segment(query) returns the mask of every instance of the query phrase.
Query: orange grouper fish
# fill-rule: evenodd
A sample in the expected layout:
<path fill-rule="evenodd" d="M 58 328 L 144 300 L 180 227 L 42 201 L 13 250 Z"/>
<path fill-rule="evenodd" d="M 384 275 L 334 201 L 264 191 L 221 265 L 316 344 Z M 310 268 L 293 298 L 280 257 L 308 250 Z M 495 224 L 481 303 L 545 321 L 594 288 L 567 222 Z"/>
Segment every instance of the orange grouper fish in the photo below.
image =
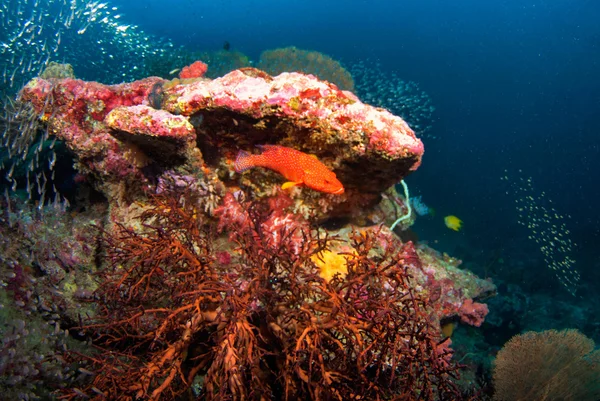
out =
<path fill-rule="evenodd" d="M 234 165 L 235 171 L 239 173 L 254 167 L 264 167 L 275 171 L 283 175 L 289 181 L 281 185 L 283 189 L 289 188 L 296 185 L 304 185 L 312 189 L 323 192 L 333 194 L 341 194 L 345 191 L 342 183 L 338 180 L 335 173 L 330 170 L 314 156 L 290 148 L 277 145 L 260 145 L 256 146 L 263 152 L 260 154 L 251 154 L 243 150 L 239 151 Z"/>

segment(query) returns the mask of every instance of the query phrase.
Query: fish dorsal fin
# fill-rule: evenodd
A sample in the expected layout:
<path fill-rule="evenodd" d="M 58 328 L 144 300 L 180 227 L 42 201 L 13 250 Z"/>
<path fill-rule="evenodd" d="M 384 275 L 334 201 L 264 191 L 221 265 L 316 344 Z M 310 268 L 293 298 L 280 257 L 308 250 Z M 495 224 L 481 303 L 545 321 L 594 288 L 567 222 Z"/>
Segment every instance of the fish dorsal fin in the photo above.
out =
<path fill-rule="evenodd" d="M 308 155 L 318 160 L 318 157 L 317 156 L 313 154 L 310 154 Z"/>
<path fill-rule="evenodd" d="M 256 145 L 256 149 L 257 148 L 262 151 L 266 151 L 270 149 L 274 149 L 281 148 L 281 146 L 280 145 L 270 144 L 264 144 L 260 145 Z"/>
<path fill-rule="evenodd" d="M 294 186 L 302 184 L 302 182 L 293 182 L 289 181 L 284 183 L 281 188 L 284 190 L 294 187 Z"/>

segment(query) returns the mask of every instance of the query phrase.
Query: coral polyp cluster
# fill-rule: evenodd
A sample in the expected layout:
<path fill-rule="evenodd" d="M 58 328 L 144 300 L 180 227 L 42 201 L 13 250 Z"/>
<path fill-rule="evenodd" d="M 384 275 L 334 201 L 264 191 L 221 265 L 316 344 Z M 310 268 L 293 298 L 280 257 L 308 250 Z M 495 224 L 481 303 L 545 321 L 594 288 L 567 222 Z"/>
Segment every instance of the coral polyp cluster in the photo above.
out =
<path fill-rule="evenodd" d="M 450 359 L 449 341 L 442 341 L 429 318 L 429 304 L 412 286 L 408 268 L 419 268 L 419 258 L 412 244 L 389 243 L 386 251 L 375 257 L 371 256 L 383 238 L 375 232 L 354 232 L 350 245 L 356 252 L 347 255 L 347 275 L 326 281 L 321 277 L 313 256 L 328 249 L 329 244 L 341 240 L 305 226 L 293 225 L 279 230 L 280 239 L 276 242 L 267 222 L 282 213 L 267 202 L 239 202 L 230 198 L 229 211 L 220 210 L 222 227 L 237 246 L 233 249 L 214 239 L 216 227 L 197 210 L 197 199 L 188 191 L 170 191 L 154 197 L 151 206 L 141 216 L 138 230 L 123 226 L 105 236 L 107 256 L 111 266 L 105 270 L 97 296 L 99 315 L 82 327 L 102 349 L 99 354 L 88 358 L 96 375 L 87 388 L 78 390 L 91 395 L 95 392 L 109 398 L 122 397 L 133 399 L 170 399 L 188 393 L 210 400 L 235 399 L 389 399 L 395 396 L 425 400 L 458 395 L 451 379 L 458 368 Z"/>

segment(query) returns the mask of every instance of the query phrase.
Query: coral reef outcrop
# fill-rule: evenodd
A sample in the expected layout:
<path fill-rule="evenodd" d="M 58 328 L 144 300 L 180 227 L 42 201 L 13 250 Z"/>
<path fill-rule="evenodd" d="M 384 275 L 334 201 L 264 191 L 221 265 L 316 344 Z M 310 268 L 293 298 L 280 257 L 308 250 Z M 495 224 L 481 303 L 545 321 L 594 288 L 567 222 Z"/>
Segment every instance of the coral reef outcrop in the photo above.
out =
<path fill-rule="evenodd" d="M 69 78 L 35 78 L 22 89 L 19 101 L 33 108 L 49 134 L 64 142 L 74 156 L 79 177 L 103 195 L 95 243 L 86 239 L 94 257 L 93 268 L 61 267 L 83 284 L 86 270 L 96 272 L 97 284 L 56 295 L 64 306 L 94 300 L 83 319 L 75 323 L 73 313 L 64 312 L 63 324 L 98 347 L 98 355 L 70 355 L 90 377 L 62 393 L 68 398 L 91 395 L 165 399 L 185 394 L 210 399 L 343 399 L 404 397 L 408 399 L 460 399 L 453 379 L 459 367 L 451 358 L 450 340 L 443 335 L 442 321 L 480 326 L 488 311 L 479 301 L 495 293 L 495 285 L 459 268 L 461 262 L 421 244 L 404 241 L 386 226 L 409 210 L 393 186 L 420 165 L 425 148 L 406 122 L 384 110 L 361 103 L 353 94 L 308 74 L 288 73 L 273 76 L 254 68 L 243 68 L 212 80 L 198 75 L 170 81 L 155 77 L 112 86 Z M 237 173 L 233 165 L 240 151 L 252 153 L 257 146 L 279 145 L 313 155 L 343 183 L 344 193 L 326 193 L 303 186 L 280 188 L 285 179 L 278 172 L 259 168 Z M 54 272 L 56 289 L 68 281 Z M 406 229 L 414 220 L 410 215 L 398 228 Z"/>
<path fill-rule="evenodd" d="M 22 89 L 21 99 L 32 104 L 47 122 L 49 132 L 65 142 L 77 155 L 80 171 L 95 176 L 100 184 L 129 182 L 137 184 L 149 181 L 148 174 L 140 169 L 151 162 L 163 168 L 187 163 L 206 166 L 228 187 L 251 187 L 255 196 L 270 196 L 281 182 L 281 177 L 269 171 L 254 171 L 240 175 L 234 173 L 232 162 L 240 149 L 252 151 L 256 145 L 275 144 L 291 147 L 316 156 L 334 171 L 347 190 L 342 197 L 331 197 L 305 189 L 292 193 L 298 210 L 310 210 L 317 213 L 320 219 L 344 216 L 357 216 L 380 200 L 381 193 L 419 166 L 423 153 L 423 145 L 404 121 L 386 111 L 363 104 L 351 93 L 342 91 L 334 85 L 300 73 L 285 73 L 273 77 L 259 70 L 247 68 L 234 71 L 216 80 L 196 79 L 190 83 L 176 80 L 169 82 L 154 78 L 111 86 L 71 79 L 34 79 Z M 144 163 L 130 157 L 132 145 L 148 157 Z M 162 110 L 153 110 L 158 105 Z"/>

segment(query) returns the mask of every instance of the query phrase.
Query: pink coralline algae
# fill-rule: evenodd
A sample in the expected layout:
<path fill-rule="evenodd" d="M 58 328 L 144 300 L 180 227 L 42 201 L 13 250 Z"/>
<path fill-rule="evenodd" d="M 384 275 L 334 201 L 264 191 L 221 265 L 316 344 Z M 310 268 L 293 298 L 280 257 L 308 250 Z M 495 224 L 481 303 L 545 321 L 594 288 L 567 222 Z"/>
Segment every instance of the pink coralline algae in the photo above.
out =
<path fill-rule="evenodd" d="M 78 159 L 78 168 L 83 174 L 92 173 L 103 180 L 116 181 L 136 172 L 135 164 L 128 160 L 125 155 L 128 150 L 127 145 L 115 138 L 111 129 L 103 121 L 113 109 L 125 106 L 136 106 L 145 102 L 154 85 L 162 80 L 158 78 L 150 78 L 125 84 L 109 86 L 94 82 L 87 82 L 70 78 L 45 80 L 40 78 L 34 78 L 21 90 L 20 101 L 31 103 L 47 124 L 49 133 L 59 139 L 64 141 L 69 149 L 75 153 Z"/>
<path fill-rule="evenodd" d="M 282 177 L 275 173 L 259 169 L 236 175 L 232 163 L 239 150 L 254 152 L 257 145 L 278 144 L 314 155 L 335 173 L 347 191 L 337 199 L 310 190 L 292 191 L 297 211 L 317 211 L 319 218 L 338 216 L 358 216 L 362 211 L 378 202 L 382 193 L 420 165 L 423 152 L 423 144 L 404 121 L 384 110 L 361 103 L 355 96 L 313 76 L 296 73 L 284 73 L 274 77 L 254 68 L 244 68 L 213 80 L 202 79 L 165 81 L 155 77 L 129 83 L 110 86 L 73 79 L 33 79 L 22 89 L 21 99 L 32 104 L 48 125 L 49 133 L 63 140 L 78 158 L 78 168 L 81 173 L 96 176 L 99 189 L 106 193 L 106 182 L 144 183 L 151 181 L 142 168 L 151 164 L 171 168 L 182 165 L 200 167 L 218 177 L 224 185 L 235 191 L 240 187 L 251 189 L 254 197 L 269 197 L 282 183 Z"/>
<path fill-rule="evenodd" d="M 189 123 L 187 119 L 181 116 L 175 116 L 165 111 L 160 110 L 156 110 L 150 107 L 142 105 L 127 107 L 119 107 L 112 110 L 107 116 L 105 120 L 106 124 L 113 130 L 125 132 L 134 135 L 140 135 L 148 137 L 169 138 L 176 140 L 180 139 L 185 142 L 195 140 L 195 134 L 193 126 Z"/>
<path fill-rule="evenodd" d="M 384 110 L 363 104 L 352 94 L 342 91 L 334 85 L 320 80 L 313 76 L 299 73 L 285 73 L 272 77 L 258 70 L 250 68 L 231 72 L 223 77 L 210 81 L 201 81 L 174 87 L 163 107 L 172 112 L 185 115 L 191 115 L 204 110 L 223 109 L 256 119 L 283 119 L 299 128 L 299 133 L 305 138 L 292 138 L 305 143 L 308 147 L 312 143 L 331 148 L 337 145 L 355 144 L 347 150 L 355 157 L 367 154 L 376 154 L 391 162 L 400 158 L 412 161 L 409 167 L 410 171 L 416 169 L 420 163 L 423 152 L 423 145 L 410 128 L 402 119 Z"/>
<path fill-rule="evenodd" d="M 185 117 L 173 115 L 165 111 L 142 105 L 126 107 L 118 107 L 112 110 L 105 118 L 105 123 L 111 130 L 111 134 L 124 142 L 130 142 L 135 144 L 154 160 L 168 160 L 175 161 L 185 152 L 189 145 L 194 146 L 196 135 L 193 127 Z"/>

